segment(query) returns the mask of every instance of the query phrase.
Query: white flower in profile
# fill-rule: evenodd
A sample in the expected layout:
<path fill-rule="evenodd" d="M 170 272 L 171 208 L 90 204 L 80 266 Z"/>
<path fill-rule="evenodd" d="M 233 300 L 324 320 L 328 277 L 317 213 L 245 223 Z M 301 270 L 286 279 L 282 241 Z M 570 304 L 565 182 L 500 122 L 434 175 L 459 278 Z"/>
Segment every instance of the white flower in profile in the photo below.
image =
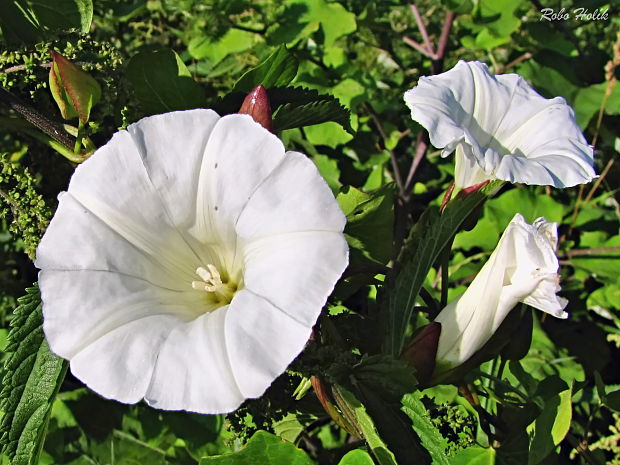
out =
<path fill-rule="evenodd" d="M 234 411 L 246 398 L 257 398 L 303 349 L 316 319 L 348 261 L 348 248 L 342 232 L 346 220 L 326 183 L 306 155 L 285 151 L 281 141 L 246 115 L 231 115 L 220 118 L 214 111 L 201 109 L 147 117 L 115 134 L 109 142 L 77 168 L 36 253 L 43 304 L 44 330 L 52 351 L 69 360 L 72 373 L 100 395 L 130 404 L 144 398 L 149 405 L 163 409 L 215 413 Z"/>
<path fill-rule="evenodd" d="M 596 175 L 593 169 L 593 149 L 588 145 L 575 120 L 573 111 L 561 97 L 545 99 L 532 89 L 522 77 L 516 74 L 492 75 L 484 63 L 460 61 L 453 69 L 439 75 L 420 78 L 418 85 L 405 93 L 404 99 L 411 111 L 411 117 L 428 130 L 431 143 L 441 149 L 444 157 L 456 150 L 455 185 L 461 188 L 472 186 L 487 180 L 497 179 L 517 183 L 566 187 L 589 182 Z"/>
<path fill-rule="evenodd" d="M 557 225 L 539 217 L 532 225 L 528 224 L 520 214 L 516 214 L 506 229 L 493 253 L 465 292 L 459 297 L 450 303 L 440 312 L 435 321 L 441 323 L 441 328 L 436 359 L 435 377 L 465 362 L 489 340 L 512 309 L 520 302 L 524 303 L 558 318 L 567 318 L 568 314 L 562 310 L 568 302 L 555 294 L 560 290 L 558 270 L 559 265 L 555 252 L 557 244 Z"/>

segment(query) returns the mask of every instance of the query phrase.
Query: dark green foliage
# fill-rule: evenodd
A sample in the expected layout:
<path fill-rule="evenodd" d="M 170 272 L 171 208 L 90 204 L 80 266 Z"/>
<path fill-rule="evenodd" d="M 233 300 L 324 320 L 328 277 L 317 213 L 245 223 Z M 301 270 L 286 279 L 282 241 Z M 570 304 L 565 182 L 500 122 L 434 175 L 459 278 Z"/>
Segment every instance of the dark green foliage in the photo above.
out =
<path fill-rule="evenodd" d="M 36 465 L 44 441 L 53 401 L 65 375 L 67 363 L 52 353 L 49 349 L 42 330 L 42 307 L 38 287 L 27 288 L 27 294 L 18 300 L 19 305 L 15 310 L 6 350 L 9 356 L 4 366 L 1 396 L 1 408 L 4 414 L 0 426 L 0 441 L 2 445 L 2 453 L 9 457 L 13 465 Z"/>

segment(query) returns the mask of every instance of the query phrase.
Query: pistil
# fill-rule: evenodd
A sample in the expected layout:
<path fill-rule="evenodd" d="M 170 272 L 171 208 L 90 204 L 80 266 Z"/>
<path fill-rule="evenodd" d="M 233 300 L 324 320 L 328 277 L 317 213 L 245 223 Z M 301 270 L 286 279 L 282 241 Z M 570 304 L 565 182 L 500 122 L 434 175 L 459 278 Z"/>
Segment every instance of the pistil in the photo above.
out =
<path fill-rule="evenodd" d="M 216 301 L 223 304 L 228 304 L 232 299 L 238 287 L 232 283 L 223 281 L 219 272 L 215 266 L 209 263 L 206 267 L 199 267 L 196 269 L 196 273 L 201 279 L 201 281 L 192 281 L 192 287 L 193 289 L 212 293 Z"/>

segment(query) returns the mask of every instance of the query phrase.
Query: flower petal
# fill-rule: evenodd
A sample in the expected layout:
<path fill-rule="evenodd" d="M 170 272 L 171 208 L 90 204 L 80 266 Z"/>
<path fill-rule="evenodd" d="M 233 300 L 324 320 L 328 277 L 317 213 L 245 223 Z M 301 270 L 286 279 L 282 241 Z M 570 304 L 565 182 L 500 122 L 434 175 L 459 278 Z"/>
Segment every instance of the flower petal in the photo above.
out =
<path fill-rule="evenodd" d="M 168 410 L 183 410 L 210 414 L 230 412 L 237 408 L 245 399 L 236 383 L 231 370 L 225 334 L 226 315 L 230 309 L 226 306 L 205 314 L 191 321 L 174 327 L 160 349 L 150 386 L 144 400 L 153 407 Z"/>
<path fill-rule="evenodd" d="M 266 181 L 255 191 L 240 215 L 236 225 L 237 234 L 245 239 L 255 239 L 271 235 L 305 231 L 328 231 L 341 232 L 346 222 L 346 218 L 337 204 L 331 191 L 313 163 L 303 154 L 296 152 L 287 152 L 283 162 L 274 170 Z"/>
<path fill-rule="evenodd" d="M 248 115 L 234 115 L 224 116 L 216 125 L 207 144 L 201 169 L 198 190 L 197 216 L 198 222 L 195 236 L 203 241 L 227 243 L 230 250 L 235 248 L 235 236 L 234 225 L 247 202 L 257 188 L 282 161 L 285 153 L 282 143 L 278 138 L 257 123 Z"/>
<path fill-rule="evenodd" d="M 314 324 L 335 283 L 348 264 L 348 245 L 342 234 L 334 232 L 302 232 L 271 236 L 250 242 L 244 246 L 244 259 L 245 263 L 244 282 L 245 287 L 254 293 L 263 297 L 294 319 L 309 327 Z"/>
<path fill-rule="evenodd" d="M 231 302 L 226 318 L 226 341 L 232 369 L 238 386 L 245 397 L 250 398 L 260 397 L 277 376 L 282 373 L 294 358 L 301 352 L 311 333 L 311 327 L 300 323 L 276 307 L 271 302 L 247 290 L 241 290 Z"/>
<path fill-rule="evenodd" d="M 159 197 L 168 217 L 175 226 L 182 230 L 186 230 L 196 222 L 196 195 L 199 171 L 207 143 L 211 136 L 213 129 L 220 118 L 214 111 L 205 109 L 196 109 L 151 116 L 129 126 L 127 130 L 131 135 L 145 167 L 150 181 Z"/>
<path fill-rule="evenodd" d="M 42 270 L 97 270 L 114 272 L 143 279 L 160 287 L 184 290 L 184 282 L 178 278 L 185 276 L 185 282 L 191 283 L 193 276 L 190 271 L 184 273 L 178 257 L 187 256 L 187 251 L 176 233 L 170 228 L 162 227 L 157 235 L 135 224 L 132 218 L 122 217 L 115 212 L 104 221 L 75 199 L 71 193 L 63 193 L 60 197 L 59 206 L 38 247 L 35 265 Z M 106 207 L 99 207 L 100 211 L 110 212 Z M 120 233 L 112 228 L 120 228 Z"/>
<path fill-rule="evenodd" d="M 461 62 L 451 70 L 439 75 L 420 79 L 418 86 L 405 93 L 405 101 L 411 109 L 412 117 L 428 130 L 432 144 L 443 149 L 444 156 L 457 149 L 457 165 L 455 171 L 455 184 L 460 188 L 481 182 L 481 178 L 566 187 L 588 182 L 596 176 L 593 169 L 593 153 L 576 123 L 572 109 L 560 97 L 547 100 L 534 91 L 521 76 L 510 74 L 493 76 L 482 62 Z"/>

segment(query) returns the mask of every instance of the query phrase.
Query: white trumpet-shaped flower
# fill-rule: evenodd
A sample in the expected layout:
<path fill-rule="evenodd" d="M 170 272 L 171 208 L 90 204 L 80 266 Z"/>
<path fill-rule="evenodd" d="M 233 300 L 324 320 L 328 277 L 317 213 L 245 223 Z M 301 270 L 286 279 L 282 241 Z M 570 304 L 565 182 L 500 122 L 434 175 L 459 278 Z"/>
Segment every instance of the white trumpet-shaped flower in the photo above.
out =
<path fill-rule="evenodd" d="M 441 149 L 444 157 L 456 150 L 455 187 L 469 187 L 484 181 L 494 179 L 527 184 L 567 187 L 589 182 L 596 175 L 593 169 L 593 149 L 588 145 L 575 120 L 573 111 L 561 97 L 545 99 L 532 89 L 522 77 L 516 74 L 492 75 L 484 63 L 460 61 L 453 69 L 439 75 L 420 78 L 418 85 L 405 93 L 404 99 L 411 111 L 412 118 L 428 130 L 431 143 Z"/>
<path fill-rule="evenodd" d="M 463 295 L 451 302 L 440 312 L 435 321 L 441 323 L 441 331 L 437 350 L 435 376 L 465 362 L 489 340 L 512 309 L 521 302 L 562 319 L 568 316 L 563 310 L 568 302 L 555 294 L 560 290 L 558 270 L 559 266 L 555 251 L 557 244 L 557 228 L 555 223 L 548 222 L 543 218 L 538 218 L 533 225 L 528 224 L 520 214 L 516 214 L 502 236 L 495 250 Z"/>
<path fill-rule="evenodd" d="M 342 233 L 346 219 L 314 164 L 301 153 L 286 152 L 280 140 L 245 115 L 219 116 L 211 110 L 192 110 L 148 117 L 119 132 L 77 169 L 37 250 L 46 337 L 53 352 L 69 360 L 72 373 L 101 395 L 130 404 L 143 399 L 155 408 L 212 413 L 233 411 L 247 398 L 259 397 L 302 349 L 322 308 L 348 261 L 348 249 Z"/>

